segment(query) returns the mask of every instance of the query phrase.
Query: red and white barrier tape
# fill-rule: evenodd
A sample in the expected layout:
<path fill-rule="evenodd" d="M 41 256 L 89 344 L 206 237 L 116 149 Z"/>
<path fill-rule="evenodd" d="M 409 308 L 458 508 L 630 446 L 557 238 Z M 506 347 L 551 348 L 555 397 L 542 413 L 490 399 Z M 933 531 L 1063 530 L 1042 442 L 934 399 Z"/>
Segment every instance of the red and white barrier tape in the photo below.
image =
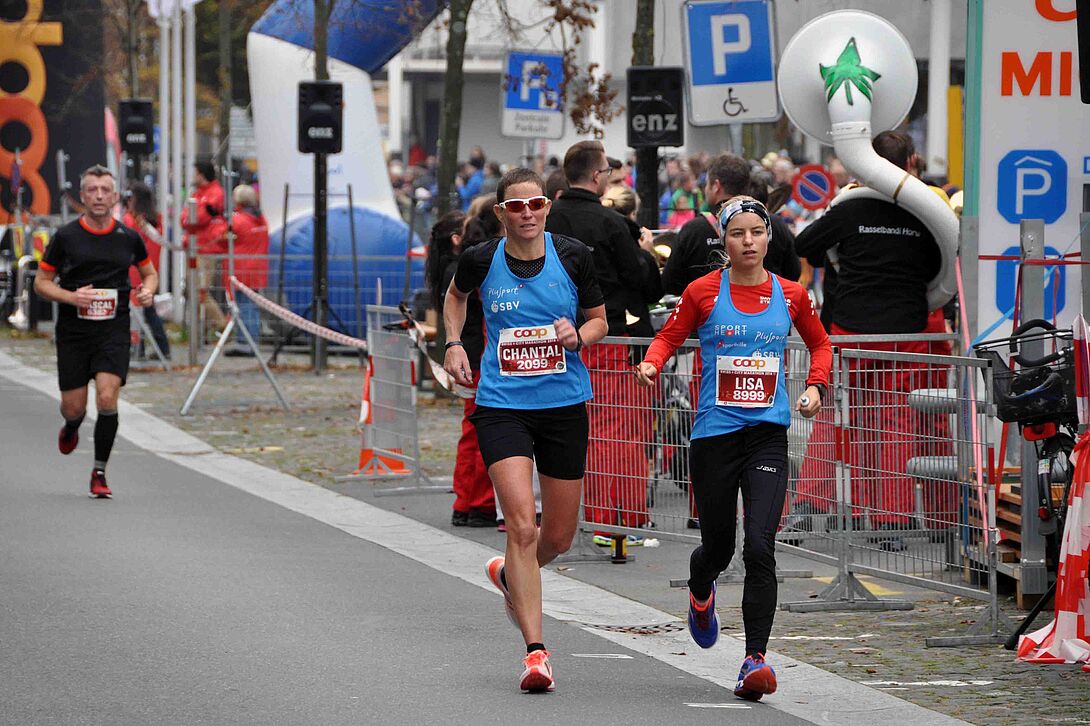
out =
<path fill-rule="evenodd" d="M 269 313 L 299 328 L 304 331 L 332 342 L 366 351 L 368 346 L 366 341 L 331 330 L 306 319 L 275 303 L 254 291 L 239 281 L 235 276 L 230 279 L 232 288 L 240 291 L 248 297 L 259 307 Z"/>

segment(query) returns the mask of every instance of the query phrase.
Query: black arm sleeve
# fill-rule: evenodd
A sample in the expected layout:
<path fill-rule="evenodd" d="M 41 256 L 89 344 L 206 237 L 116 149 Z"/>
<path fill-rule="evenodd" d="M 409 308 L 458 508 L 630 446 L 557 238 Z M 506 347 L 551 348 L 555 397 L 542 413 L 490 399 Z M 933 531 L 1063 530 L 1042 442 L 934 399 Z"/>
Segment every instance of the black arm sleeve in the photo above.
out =
<path fill-rule="evenodd" d="M 54 235 L 47 247 L 43 256 L 42 261 L 54 268 L 59 272 L 65 260 L 64 241 L 64 235 L 60 229 Z"/>
<path fill-rule="evenodd" d="M 841 221 L 840 207 L 833 207 L 823 216 L 805 228 L 794 240 L 794 245 L 797 255 L 804 258 L 814 267 L 824 267 L 826 251 L 840 242 L 838 231 Z"/>
<path fill-rule="evenodd" d="M 458 257 L 457 269 L 454 276 L 454 283 L 458 290 L 466 294 L 478 288 L 483 282 L 488 273 L 492 258 L 495 253 L 499 240 L 498 239 L 472 246 L 466 250 Z"/>

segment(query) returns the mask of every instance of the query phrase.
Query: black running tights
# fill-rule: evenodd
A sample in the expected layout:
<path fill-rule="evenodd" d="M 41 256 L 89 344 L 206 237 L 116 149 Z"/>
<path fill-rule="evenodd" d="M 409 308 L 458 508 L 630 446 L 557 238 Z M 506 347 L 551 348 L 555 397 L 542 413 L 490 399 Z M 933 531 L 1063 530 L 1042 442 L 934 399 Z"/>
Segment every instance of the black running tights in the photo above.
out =
<path fill-rule="evenodd" d="M 710 593 L 712 584 L 728 566 L 735 552 L 738 492 L 742 491 L 744 536 L 743 559 L 746 569 L 742 602 L 747 655 L 765 652 L 774 619 L 777 599 L 775 536 L 783 508 L 788 478 L 786 427 L 764 423 L 727 434 L 692 440 L 690 450 L 690 464 L 693 492 L 699 514 L 701 544 L 691 554 L 689 588 L 696 599 L 706 599 Z"/>

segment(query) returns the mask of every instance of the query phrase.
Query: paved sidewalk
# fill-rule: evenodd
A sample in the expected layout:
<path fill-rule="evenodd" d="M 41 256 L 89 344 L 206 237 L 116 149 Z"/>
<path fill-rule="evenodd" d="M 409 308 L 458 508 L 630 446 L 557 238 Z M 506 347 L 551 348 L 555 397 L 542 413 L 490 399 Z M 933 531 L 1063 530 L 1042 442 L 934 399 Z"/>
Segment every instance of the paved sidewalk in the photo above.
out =
<path fill-rule="evenodd" d="M 1090 723 L 1090 676 L 1071 666 L 1028 666 L 998 647 L 924 649 L 924 637 L 962 634 L 983 612 L 978 603 L 958 601 L 941 594 L 874 580 L 867 582 L 875 591 L 915 600 L 917 607 L 911 612 L 806 614 L 778 613 L 772 648 L 780 652 L 928 708 L 974 723 Z M 177 410 L 197 375 L 196 369 L 170 372 L 134 371 L 122 398 L 223 450 L 494 548 L 502 548 L 502 535 L 491 529 L 452 528 L 449 523 L 449 494 L 376 497 L 370 484 L 335 484 L 332 477 L 352 471 L 358 456 L 358 437 L 353 428 L 358 411 L 361 376 L 353 359 L 333 359 L 334 369 L 320 378 L 305 370 L 306 360 L 298 356 L 276 373 L 295 409 L 287 416 L 277 407 L 271 390 L 251 359 L 221 360 L 201 395 L 191 417 L 179 417 Z M 563 575 L 604 588 L 680 617 L 685 605 L 684 591 L 668 587 L 669 579 L 685 576 L 689 546 L 665 541 L 658 549 L 635 550 L 636 561 L 623 566 L 574 561 L 558 564 L 554 569 Z M 428 474 L 449 479 L 460 413 L 458 403 L 442 399 L 419 409 L 424 461 Z M 27 364 L 52 373 L 54 364 L 49 343 L 39 338 L 14 337 L 7 330 L 0 334 L 0 350 Z M 725 586 L 721 591 L 724 624 L 740 629 L 740 586 Z M 787 580 L 781 587 L 781 600 L 811 598 L 824 584 L 819 579 Z M 781 557 L 781 567 L 813 570 L 816 578 L 829 578 L 831 570 L 798 557 Z M 1018 615 L 1007 597 L 1003 607 L 1012 618 Z M 615 667 L 605 660 L 602 669 Z"/>

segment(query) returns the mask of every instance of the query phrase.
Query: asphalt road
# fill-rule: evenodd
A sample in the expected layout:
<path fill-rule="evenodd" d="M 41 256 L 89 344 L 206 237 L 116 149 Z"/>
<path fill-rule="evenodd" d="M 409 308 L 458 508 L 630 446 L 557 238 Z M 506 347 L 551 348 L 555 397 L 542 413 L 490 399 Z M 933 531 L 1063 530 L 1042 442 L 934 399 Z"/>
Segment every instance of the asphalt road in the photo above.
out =
<path fill-rule="evenodd" d="M 611 724 L 707 723 L 790 724 L 807 722 L 762 704 L 744 710 L 727 689 L 567 624 L 548 620 L 546 630 L 558 682 L 557 693 L 533 696 L 518 692 L 522 641 L 504 618 L 500 597 L 451 575 L 153 455 L 119 437 L 108 471 L 114 500 L 90 500 L 86 495 L 93 446 L 91 421 L 84 424 L 80 447 L 68 458 L 57 453 L 55 439 L 60 420 L 54 399 L 0 378 L 0 716 L 2 724 L 430 724 L 549 722 Z"/>

